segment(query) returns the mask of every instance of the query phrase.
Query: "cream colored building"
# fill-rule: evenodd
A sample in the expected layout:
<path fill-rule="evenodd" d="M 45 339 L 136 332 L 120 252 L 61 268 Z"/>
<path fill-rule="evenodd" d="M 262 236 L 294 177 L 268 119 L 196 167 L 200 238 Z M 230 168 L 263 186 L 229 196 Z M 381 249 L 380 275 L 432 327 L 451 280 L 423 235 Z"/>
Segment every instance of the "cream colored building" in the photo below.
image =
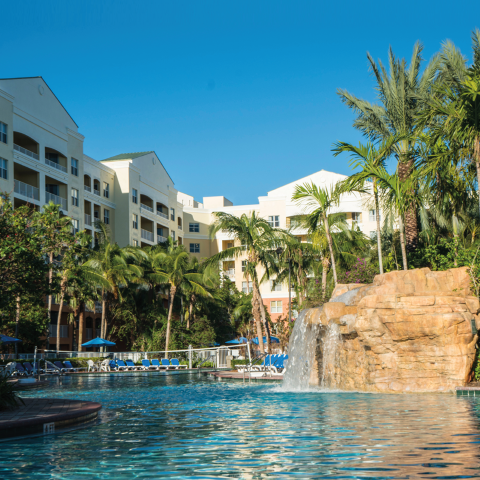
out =
<path fill-rule="evenodd" d="M 214 220 L 213 212 L 221 211 L 240 216 L 255 211 L 270 222 L 273 227 L 289 228 L 291 219 L 303 211 L 291 201 L 295 185 L 309 182 L 328 187 L 347 177 L 323 170 L 269 192 L 253 205 L 235 205 L 224 197 L 205 197 L 201 204 L 192 197 L 176 190 L 172 179 L 154 151 L 121 154 L 98 161 L 84 154 L 84 138 L 74 121 L 41 77 L 0 79 L 0 192 L 10 193 L 15 207 L 27 204 L 39 209 L 51 200 L 60 205 L 64 213 L 72 218 L 75 230 L 86 229 L 95 238 L 95 220 L 99 219 L 109 225 L 112 239 L 122 246 L 131 245 L 146 246 L 164 242 L 168 236 L 185 245 L 189 253 L 200 258 L 208 257 L 231 246 L 234 240 L 220 231 L 212 241 L 209 236 L 209 227 Z M 348 223 L 354 222 L 368 235 L 375 232 L 375 212 L 368 209 L 356 195 L 343 196 L 337 211 L 345 212 Z M 261 286 L 266 306 L 274 319 L 287 314 L 288 289 L 286 285 L 278 285 L 273 292 L 270 283 Z M 223 272 L 235 282 L 239 290 L 250 291 L 243 274 L 242 258 L 232 259 L 221 264 Z M 307 241 L 307 232 L 298 229 L 293 232 L 303 241 Z"/>

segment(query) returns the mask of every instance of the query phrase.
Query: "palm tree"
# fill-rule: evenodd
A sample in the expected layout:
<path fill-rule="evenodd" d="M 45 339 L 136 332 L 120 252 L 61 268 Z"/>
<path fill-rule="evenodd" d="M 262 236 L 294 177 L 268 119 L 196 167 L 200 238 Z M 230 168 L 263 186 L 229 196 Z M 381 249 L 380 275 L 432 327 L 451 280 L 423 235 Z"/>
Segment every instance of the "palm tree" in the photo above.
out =
<path fill-rule="evenodd" d="M 413 173 L 417 144 L 417 139 L 415 135 L 419 122 L 418 118 L 428 101 L 436 78 L 439 65 L 439 57 L 435 56 L 420 73 L 423 46 L 418 42 L 414 46 L 410 67 L 404 59 L 397 59 L 391 48 L 389 52 L 388 73 L 382 62 L 376 63 L 367 52 L 367 57 L 376 80 L 376 90 L 379 103 L 374 104 L 356 97 L 345 90 L 339 89 L 337 92 L 343 102 L 358 115 L 353 125 L 373 141 L 384 140 L 397 135 L 397 142 L 391 147 L 398 160 L 397 168 L 400 181 L 405 181 Z M 415 204 L 411 204 L 405 213 L 406 244 L 409 251 L 415 249 L 418 243 L 418 225 Z"/>
<path fill-rule="evenodd" d="M 243 214 L 239 217 L 223 212 L 214 212 L 215 221 L 210 228 L 210 235 L 213 240 L 217 232 L 222 231 L 236 240 L 239 245 L 228 248 L 211 257 L 206 263 L 211 264 L 217 264 L 221 261 L 246 255 L 247 259 L 246 272 L 247 276 L 252 279 L 253 295 L 253 314 L 256 325 L 260 352 L 264 353 L 264 347 L 262 329 L 262 321 L 265 328 L 267 340 L 267 351 L 269 348 L 270 338 L 263 300 L 260 292 L 257 265 L 267 266 L 275 263 L 275 249 L 284 243 L 285 232 L 273 228 L 264 218 L 259 217 L 254 210 L 250 215 Z"/>
<path fill-rule="evenodd" d="M 150 274 L 150 278 L 159 283 L 167 284 L 169 288 L 169 303 L 165 347 L 165 356 L 167 359 L 169 348 L 172 315 L 174 302 L 177 292 L 187 291 L 207 297 L 211 295 L 202 284 L 203 278 L 202 274 L 189 271 L 190 263 L 190 257 L 182 245 L 178 246 L 170 242 L 162 248 L 154 255 L 153 260 L 154 273 Z"/>
<path fill-rule="evenodd" d="M 442 82 L 433 95 L 428 99 L 427 106 L 419 116 L 420 122 L 420 128 L 427 126 L 433 143 L 443 138 L 451 149 L 463 149 L 475 164 L 477 177 L 477 199 L 480 206 L 480 30 L 476 29 L 472 34 L 474 60 L 472 65 L 467 70 L 464 57 L 449 44 L 445 45 L 441 56 L 442 62 Z M 445 154 L 449 154 L 448 150 Z"/>
<path fill-rule="evenodd" d="M 390 137 L 382 141 L 377 149 L 371 141 L 365 144 L 359 143 L 358 147 L 342 142 L 338 142 L 334 144 L 334 157 L 343 152 L 348 152 L 352 154 L 350 165 L 352 169 L 360 168 L 361 170 L 349 177 L 344 186 L 344 192 L 357 192 L 364 193 L 369 190 L 369 181 L 372 180 L 372 186 L 376 217 L 377 244 L 380 274 L 383 274 L 383 264 L 381 242 L 381 233 L 379 195 L 377 182 L 376 178 L 371 178 L 368 173 L 369 168 L 381 166 L 385 168 L 385 161 L 391 153 L 392 147 L 397 141 L 397 137 Z"/>
<path fill-rule="evenodd" d="M 303 207 L 306 214 L 304 221 L 308 227 L 310 233 L 316 232 L 321 224 L 324 227 L 330 255 L 330 260 L 332 268 L 335 286 L 337 283 L 337 275 L 335 257 L 333 249 L 333 243 L 328 218 L 332 208 L 338 205 L 340 196 L 339 184 L 329 188 L 323 188 L 311 183 L 311 184 L 297 185 L 295 188 L 292 200 Z"/>

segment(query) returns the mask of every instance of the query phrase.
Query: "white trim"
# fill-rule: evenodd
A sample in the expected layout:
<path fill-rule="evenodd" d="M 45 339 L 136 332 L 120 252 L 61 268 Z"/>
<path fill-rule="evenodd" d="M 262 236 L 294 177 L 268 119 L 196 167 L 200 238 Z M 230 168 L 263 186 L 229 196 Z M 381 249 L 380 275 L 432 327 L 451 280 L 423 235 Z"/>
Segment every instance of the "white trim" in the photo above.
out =
<path fill-rule="evenodd" d="M 15 97 L 5 91 L 1 89 L 0 90 L 0 96 L 8 100 L 13 101 Z"/>
<path fill-rule="evenodd" d="M 13 108 L 13 113 L 22 118 L 34 124 L 67 142 L 68 142 L 68 135 L 65 133 L 58 130 L 54 127 L 48 124 L 28 113 L 20 109 L 14 105 Z"/>
<path fill-rule="evenodd" d="M 85 138 L 85 136 L 79 133 L 72 130 L 67 127 L 67 134 L 68 134 L 73 137 L 83 142 Z"/>

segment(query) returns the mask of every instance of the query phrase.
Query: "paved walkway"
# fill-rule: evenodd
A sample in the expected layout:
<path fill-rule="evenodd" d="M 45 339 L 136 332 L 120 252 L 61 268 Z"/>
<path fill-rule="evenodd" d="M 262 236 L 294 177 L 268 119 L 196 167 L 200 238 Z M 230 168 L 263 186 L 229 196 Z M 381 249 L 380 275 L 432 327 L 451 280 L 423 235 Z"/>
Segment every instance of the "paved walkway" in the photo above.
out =
<path fill-rule="evenodd" d="M 18 409 L 0 410 L 0 438 L 37 433 L 53 433 L 56 429 L 77 423 L 82 423 L 90 420 L 96 417 L 102 406 L 99 403 L 83 401 L 63 399 L 23 398 L 25 405 L 20 404 Z"/>

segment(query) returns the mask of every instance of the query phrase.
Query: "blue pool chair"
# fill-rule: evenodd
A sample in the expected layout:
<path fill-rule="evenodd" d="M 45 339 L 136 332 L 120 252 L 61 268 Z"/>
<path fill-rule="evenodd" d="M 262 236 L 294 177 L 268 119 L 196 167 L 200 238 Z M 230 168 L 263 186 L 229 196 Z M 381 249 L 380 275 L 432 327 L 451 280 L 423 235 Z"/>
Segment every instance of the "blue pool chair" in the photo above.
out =
<path fill-rule="evenodd" d="M 158 359 L 152 359 L 151 361 L 153 368 L 154 366 L 156 370 L 158 370 L 163 367 L 160 363 Z"/>
<path fill-rule="evenodd" d="M 129 368 L 125 363 L 123 360 L 118 360 L 116 361 L 118 370 L 120 371 L 124 370 L 123 371 L 130 369 Z"/>
<path fill-rule="evenodd" d="M 158 367 L 153 366 L 148 359 L 142 359 L 142 363 L 143 369 L 144 370 L 156 369 Z"/>
<path fill-rule="evenodd" d="M 162 359 L 161 360 L 162 366 L 167 369 L 167 370 L 171 368 L 173 369 L 173 367 L 170 362 L 169 359 L 164 359 L 166 358 Z"/>
<path fill-rule="evenodd" d="M 28 371 L 24 368 L 22 363 L 16 363 L 15 370 L 16 368 L 17 375 L 29 376 L 27 375 L 29 375 Z"/>
<path fill-rule="evenodd" d="M 71 361 L 65 361 L 63 362 L 65 369 L 69 372 L 76 372 L 84 369 L 82 368 L 75 368 L 71 363 Z"/>
<path fill-rule="evenodd" d="M 187 365 L 182 365 L 180 364 L 178 359 L 174 358 L 172 359 L 171 360 L 171 364 L 174 368 L 178 370 L 180 368 L 187 368 Z"/>
<path fill-rule="evenodd" d="M 131 360 L 127 360 L 125 361 L 128 369 L 133 370 L 142 369 L 143 367 L 138 366 Z"/>

